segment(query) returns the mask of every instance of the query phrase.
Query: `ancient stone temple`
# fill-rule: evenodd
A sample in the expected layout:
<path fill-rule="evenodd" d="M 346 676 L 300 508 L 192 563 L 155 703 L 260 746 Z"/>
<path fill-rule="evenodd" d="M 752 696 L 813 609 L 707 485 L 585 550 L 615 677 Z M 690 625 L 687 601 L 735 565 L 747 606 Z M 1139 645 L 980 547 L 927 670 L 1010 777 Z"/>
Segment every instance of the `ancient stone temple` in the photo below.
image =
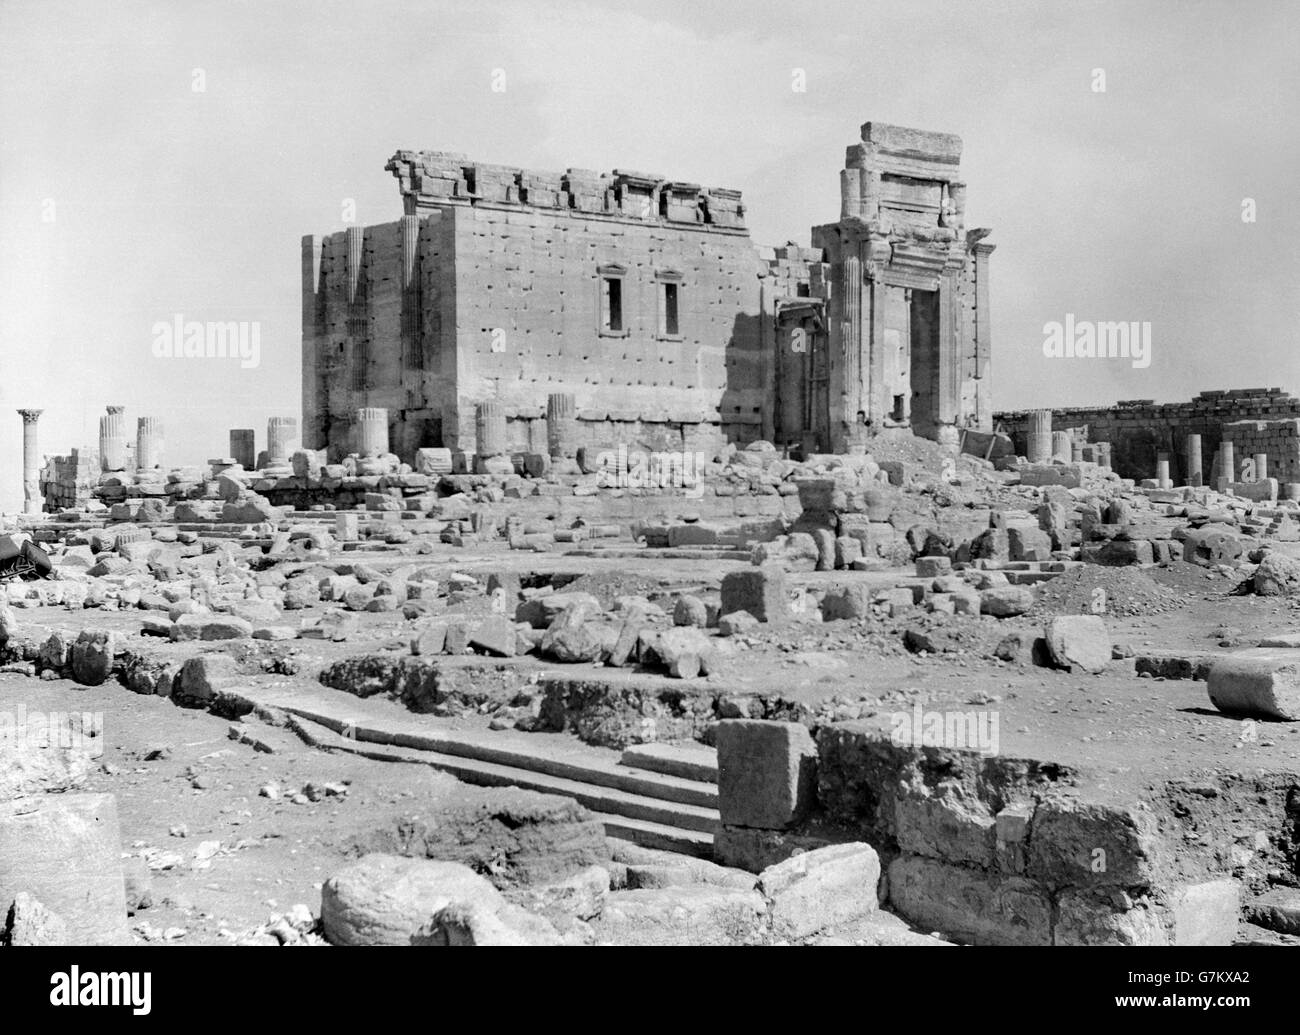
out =
<path fill-rule="evenodd" d="M 549 173 L 478 163 L 456 153 L 399 151 L 386 166 L 398 178 L 405 214 L 394 222 L 302 239 L 304 447 L 327 449 L 332 460 L 363 449 L 357 412 L 386 412 L 392 451 L 407 461 L 420 446 L 478 455 L 479 406 L 490 403 L 505 416 L 505 450 L 536 453 L 623 444 L 694 451 L 764 439 L 821 451 L 850 447 L 868 428 L 900 427 L 955 443 L 959 427 L 990 429 L 988 370 L 987 231 L 965 231 L 958 137 L 867 123 L 841 174 L 841 219 L 813 230 L 813 246 L 756 247 L 748 233 L 741 193 L 628 170 Z M 565 428 L 547 429 L 560 414 Z"/>

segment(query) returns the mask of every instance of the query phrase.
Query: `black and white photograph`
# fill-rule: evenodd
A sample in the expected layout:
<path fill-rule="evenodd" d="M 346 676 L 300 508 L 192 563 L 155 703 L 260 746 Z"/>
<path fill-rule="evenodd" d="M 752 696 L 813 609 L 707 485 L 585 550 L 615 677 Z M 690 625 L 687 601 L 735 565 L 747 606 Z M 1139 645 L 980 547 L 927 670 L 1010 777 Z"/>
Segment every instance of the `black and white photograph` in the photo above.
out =
<path fill-rule="evenodd" d="M 734 996 L 757 1008 L 765 959 L 797 988 L 871 986 L 959 1017 L 958 982 L 1026 986 L 1060 1014 L 1239 1013 L 1288 1002 L 1285 947 L 1300 947 L 1300 342 L 1300 7 L 1289 0 L 757 0 L 0 0 L 0 948 L 2 996 L 40 1010 L 105 1007 L 128 1024 L 236 1007 L 232 990 L 269 979 L 330 1021 L 329 986 L 355 1001 L 380 981 L 463 989 L 487 1009 L 515 1010 L 520 978 L 655 1000 L 657 983 L 730 999 L 729 965 L 749 975 Z M 369 948 L 474 945 L 518 952 L 441 961 Z M 262 1021 L 312 1018 L 282 1001 Z"/>

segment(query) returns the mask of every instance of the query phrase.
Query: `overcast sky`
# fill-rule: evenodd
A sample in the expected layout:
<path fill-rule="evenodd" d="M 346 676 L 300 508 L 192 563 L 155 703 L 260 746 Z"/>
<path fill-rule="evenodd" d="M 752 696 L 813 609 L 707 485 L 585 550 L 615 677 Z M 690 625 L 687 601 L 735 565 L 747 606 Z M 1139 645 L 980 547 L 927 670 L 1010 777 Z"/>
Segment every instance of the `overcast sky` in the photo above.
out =
<path fill-rule="evenodd" d="M 341 230 L 348 198 L 361 225 L 394 220 L 402 212 L 395 182 L 382 166 L 396 148 L 460 150 L 479 160 L 550 170 L 631 168 L 743 191 L 757 243 L 808 242 L 809 226 L 838 218 L 838 173 L 863 121 L 879 120 L 960 134 L 969 226 L 992 226 L 992 326 L 997 408 L 1097 404 L 1127 398 L 1184 399 L 1203 389 L 1275 385 L 1300 391 L 1295 323 L 1300 311 L 1300 212 L 1293 188 L 1300 163 L 1300 6 L 1291 1 L 1141 2 L 679 2 L 257 2 L 0 0 L 0 511 L 18 507 L 21 425 L 15 407 L 42 406 L 42 452 L 97 442 L 97 417 L 110 402 L 166 421 L 169 462 L 199 462 L 228 452 L 227 428 L 253 426 L 263 449 L 267 416 L 299 413 L 300 236 Z M 188 319 L 261 322 L 261 364 L 153 358 L 151 327 L 180 313 Z M 1046 359 L 1043 326 L 1070 313 L 1080 320 L 1151 321 L 1153 361 L 1143 370 L 1121 360 Z M 1245 198 L 1254 199 L 1256 221 L 1242 222 Z"/>

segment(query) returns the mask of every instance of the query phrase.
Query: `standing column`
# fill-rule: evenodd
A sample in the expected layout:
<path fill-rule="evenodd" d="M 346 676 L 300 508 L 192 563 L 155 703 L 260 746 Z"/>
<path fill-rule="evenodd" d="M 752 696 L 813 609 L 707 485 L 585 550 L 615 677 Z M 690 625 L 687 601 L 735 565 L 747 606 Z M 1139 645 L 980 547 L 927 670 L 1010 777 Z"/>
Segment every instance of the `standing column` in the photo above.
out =
<path fill-rule="evenodd" d="M 489 401 L 478 404 L 476 411 L 476 455 L 482 459 L 507 453 L 506 416 L 503 404 L 497 401 Z"/>
<path fill-rule="evenodd" d="M 1052 452 L 1052 411 L 1048 409 L 1032 411 L 1029 415 L 1026 458 L 1032 463 L 1045 463 L 1050 461 Z"/>
<path fill-rule="evenodd" d="M 164 445 L 164 425 L 158 417 L 139 417 L 137 425 L 136 460 L 137 470 L 144 471 L 151 470 L 161 465 Z"/>
<path fill-rule="evenodd" d="M 1216 487 L 1218 491 L 1224 492 L 1229 484 L 1236 481 L 1235 458 L 1235 447 L 1232 439 L 1223 439 L 1220 446 L 1220 460 L 1218 481 Z"/>
<path fill-rule="evenodd" d="M 1172 481 L 1170 477 L 1168 453 L 1158 453 L 1156 468 L 1156 481 L 1159 488 L 1168 488 L 1172 487 Z"/>
<path fill-rule="evenodd" d="M 109 405 L 107 409 L 107 414 L 99 418 L 100 465 L 102 472 L 118 472 L 126 470 L 127 457 L 124 406 Z"/>
<path fill-rule="evenodd" d="M 1051 436 L 1051 460 L 1066 463 L 1070 462 L 1072 454 L 1072 438 L 1068 432 L 1053 432 Z"/>
<path fill-rule="evenodd" d="M 1202 465 L 1202 437 L 1198 434 L 1188 434 L 1186 442 L 1187 470 L 1188 484 L 1197 488 L 1203 484 Z"/>
<path fill-rule="evenodd" d="M 389 449 L 388 411 L 384 408 L 367 407 L 356 410 L 356 419 L 358 452 L 362 457 L 375 458 L 388 453 Z"/>
<path fill-rule="evenodd" d="M 1257 482 L 1266 480 L 1268 476 L 1268 458 L 1267 453 L 1262 452 L 1253 454 L 1254 464 L 1254 477 Z"/>
<path fill-rule="evenodd" d="M 229 436 L 230 456 L 246 470 L 252 470 L 256 464 L 255 445 L 255 429 L 230 429 Z"/>
<path fill-rule="evenodd" d="M 43 506 L 39 493 L 40 463 L 37 430 L 37 421 L 44 410 L 38 409 L 18 409 L 23 422 L 23 470 L 24 512 L 28 514 L 40 514 Z"/>
<path fill-rule="evenodd" d="M 291 446 L 297 435 L 297 418 L 287 417 L 271 417 L 268 421 L 268 466 L 282 466 L 288 464 Z"/>
<path fill-rule="evenodd" d="M 575 395 L 566 393 L 553 393 L 548 396 L 547 413 L 547 428 L 548 450 L 551 457 L 558 458 L 571 458 L 577 454 L 576 432 L 577 428 Z"/>
<path fill-rule="evenodd" d="M 1112 450 L 1111 443 L 1107 442 L 1097 443 L 1097 461 L 1100 467 L 1107 469 L 1111 469 L 1112 465 Z"/>

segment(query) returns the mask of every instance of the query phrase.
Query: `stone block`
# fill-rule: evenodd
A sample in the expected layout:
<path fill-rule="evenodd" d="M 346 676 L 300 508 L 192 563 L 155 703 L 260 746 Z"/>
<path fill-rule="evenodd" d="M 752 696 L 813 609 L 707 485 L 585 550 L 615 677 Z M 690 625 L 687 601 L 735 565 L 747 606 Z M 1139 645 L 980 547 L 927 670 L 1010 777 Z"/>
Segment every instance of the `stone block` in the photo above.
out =
<path fill-rule="evenodd" d="M 759 890 L 767 900 L 773 934 L 779 938 L 796 939 L 873 914 L 878 908 L 878 889 L 881 873 L 880 861 L 874 849 L 865 843 L 849 843 L 830 846 L 797 855 L 764 870 L 759 879 Z"/>
<path fill-rule="evenodd" d="M 760 567 L 731 572 L 724 576 L 721 586 L 721 612 L 725 614 L 737 611 L 747 611 L 761 622 L 775 623 L 785 621 L 791 615 L 789 595 L 784 571 L 779 566 L 766 565 Z"/>
<path fill-rule="evenodd" d="M 806 814 L 815 801 L 817 750 L 809 731 L 801 724 L 758 720 L 724 720 L 716 726 L 719 776 L 719 805 L 722 821 L 725 825 L 779 830 L 791 826 Z"/>
<path fill-rule="evenodd" d="M 106 794 L 59 794 L 20 798 L 0 805 L 0 909 L 6 910 L 19 893 L 27 892 L 65 923 L 68 945 L 130 945 L 132 940 L 126 926 L 127 912 L 118 821 L 114 796 Z"/>
<path fill-rule="evenodd" d="M 1211 703 L 1220 711 L 1230 715 L 1275 720 L 1300 721 L 1300 660 L 1293 649 L 1253 648 L 1222 656 L 1210 665 L 1206 682 Z"/>

